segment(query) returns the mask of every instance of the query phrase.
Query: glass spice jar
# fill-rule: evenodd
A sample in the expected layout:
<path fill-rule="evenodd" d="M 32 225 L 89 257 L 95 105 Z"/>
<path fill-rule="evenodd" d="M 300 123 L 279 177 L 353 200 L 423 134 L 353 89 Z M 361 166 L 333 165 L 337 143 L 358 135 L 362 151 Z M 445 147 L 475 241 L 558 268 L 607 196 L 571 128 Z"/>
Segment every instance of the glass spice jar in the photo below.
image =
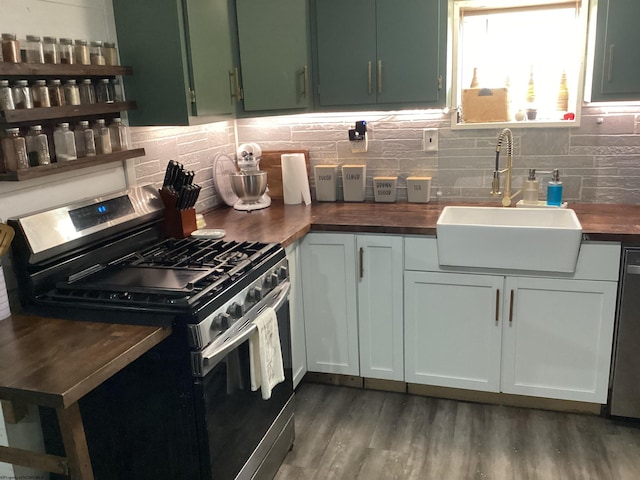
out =
<path fill-rule="evenodd" d="M 44 62 L 48 64 L 60 64 L 60 54 L 58 42 L 56 37 L 43 36 L 44 60 Z"/>
<path fill-rule="evenodd" d="M 54 145 L 56 153 L 56 158 L 58 162 L 72 161 L 77 159 L 77 153 L 75 143 L 75 137 L 73 132 L 69 128 L 69 123 L 60 123 L 56 128 L 54 132 Z"/>
<path fill-rule="evenodd" d="M 15 106 L 11 89 L 8 80 L 0 80 L 0 110 L 3 111 L 15 110 Z"/>
<path fill-rule="evenodd" d="M 80 102 L 83 106 L 84 105 L 96 104 L 96 92 L 95 88 L 90 79 L 83 79 L 79 86 Z"/>
<path fill-rule="evenodd" d="M 113 152 L 112 147 L 109 128 L 107 127 L 104 119 L 97 119 L 93 127 L 94 134 L 96 146 L 96 154 L 108 154 Z"/>
<path fill-rule="evenodd" d="M 103 45 L 101 41 L 92 41 L 90 45 L 90 61 L 92 65 L 105 65 L 105 58 L 104 54 Z"/>
<path fill-rule="evenodd" d="M 73 40 L 69 38 L 60 38 L 60 64 L 75 64 L 75 50 L 73 44 Z"/>
<path fill-rule="evenodd" d="M 113 92 L 113 97 L 115 102 L 123 102 L 124 100 L 123 90 L 120 82 L 117 78 L 110 80 L 110 85 Z"/>
<path fill-rule="evenodd" d="M 21 63 L 20 47 L 20 43 L 17 39 L 15 34 L 4 33 L 1 35 L 2 55 L 3 61 L 7 63 Z"/>
<path fill-rule="evenodd" d="M 42 125 L 32 125 L 26 137 L 26 144 L 29 161 L 30 166 L 48 165 L 51 161 L 47 135 L 42 131 Z"/>
<path fill-rule="evenodd" d="M 24 43 L 25 57 L 26 63 L 40 64 L 44 64 L 44 53 L 43 44 L 40 36 L 32 35 L 27 35 L 25 45 Z"/>
<path fill-rule="evenodd" d="M 90 56 L 90 52 L 88 44 L 86 40 L 75 40 L 75 59 L 77 64 L 84 65 L 91 65 Z"/>
<path fill-rule="evenodd" d="M 2 140 L 2 148 L 5 161 L 5 167 L 7 171 L 15 171 L 29 168 L 29 162 L 27 154 L 25 138 L 20 135 L 20 128 L 11 128 L 6 130 L 6 135 Z"/>
<path fill-rule="evenodd" d="M 115 117 L 109 127 L 112 150 L 114 151 L 129 150 L 130 148 L 129 131 L 127 126 L 123 124 L 121 118 Z"/>
<path fill-rule="evenodd" d="M 75 79 L 68 79 L 64 86 L 64 94 L 67 105 L 81 105 L 79 90 Z"/>
<path fill-rule="evenodd" d="M 105 58 L 105 64 L 111 66 L 116 66 L 119 64 L 118 59 L 117 50 L 114 42 L 104 42 L 104 46 L 103 50 Z"/>
<path fill-rule="evenodd" d="M 85 120 L 82 121 L 78 122 L 74 131 L 76 147 L 78 158 L 97 155 L 96 154 L 95 133 L 89 126 L 89 122 Z"/>
<path fill-rule="evenodd" d="M 60 79 L 51 79 L 48 84 L 49 95 L 50 101 L 51 106 L 65 106 L 66 104 L 63 87 L 62 87 Z"/>
<path fill-rule="evenodd" d="M 14 84 L 12 91 L 13 97 L 14 102 L 16 109 L 30 109 L 34 108 L 33 100 L 31 90 L 28 85 L 27 80 L 17 80 Z"/>
<path fill-rule="evenodd" d="M 51 107 L 49 92 L 47 85 L 45 80 L 36 80 L 35 84 L 31 87 L 34 106 L 36 108 Z"/>
<path fill-rule="evenodd" d="M 113 103 L 114 99 L 113 90 L 111 86 L 108 78 L 104 78 L 99 81 L 95 88 L 96 90 L 96 99 L 97 103 Z"/>

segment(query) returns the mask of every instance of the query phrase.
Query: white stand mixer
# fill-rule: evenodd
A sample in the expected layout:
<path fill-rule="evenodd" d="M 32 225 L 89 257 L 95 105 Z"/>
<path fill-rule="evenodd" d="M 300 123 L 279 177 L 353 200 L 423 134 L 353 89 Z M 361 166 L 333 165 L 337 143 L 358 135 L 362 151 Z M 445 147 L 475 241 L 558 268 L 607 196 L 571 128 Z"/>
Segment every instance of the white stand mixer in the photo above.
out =
<path fill-rule="evenodd" d="M 266 208 L 271 205 L 271 199 L 267 193 L 267 171 L 259 171 L 259 164 L 262 154 L 262 149 L 258 144 L 254 143 L 240 144 L 237 150 L 237 155 L 236 164 L 240 172 L 234 175 L 230 175 L 232 189 L 239 199 L 233 206 L 234 209 L 244 211 L 251 211 Z"/>

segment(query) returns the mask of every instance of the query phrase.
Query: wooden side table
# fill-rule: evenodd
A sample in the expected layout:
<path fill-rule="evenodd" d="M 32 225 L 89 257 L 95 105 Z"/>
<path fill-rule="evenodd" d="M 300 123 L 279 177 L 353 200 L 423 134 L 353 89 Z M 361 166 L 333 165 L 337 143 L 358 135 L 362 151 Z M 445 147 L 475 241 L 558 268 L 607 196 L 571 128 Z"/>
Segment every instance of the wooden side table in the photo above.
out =
<path fill-rule="evenodd" d="M 156 345 L 171 334 L 170 328 L 74 321 L 20 315 L 13 315 L 0 323 L 0 399 L 17 404 L 31 404 L 55 408 L 58 419 L 66 456 L 62 457 L 10 447 L 0 446 L 0 461 L 69 476 L 72 480 L 90 480 L 94 478 L 78 402 L 82 397 Z"/>

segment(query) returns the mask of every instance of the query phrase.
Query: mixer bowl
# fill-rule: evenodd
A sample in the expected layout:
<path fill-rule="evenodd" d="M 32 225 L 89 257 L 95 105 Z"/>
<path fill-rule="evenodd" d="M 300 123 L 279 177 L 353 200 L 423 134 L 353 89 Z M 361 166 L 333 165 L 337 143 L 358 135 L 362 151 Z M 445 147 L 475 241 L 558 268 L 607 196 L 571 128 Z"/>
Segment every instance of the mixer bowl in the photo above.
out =
<path fill-rule="evenodd" d="M 253 203 L 258 201 L 265 193 L 267 186 L 267 171 L 256 171 L 256 172 L 240 174 L 230 174 L 231 185 L 234 192 L 244 203 Z"/>

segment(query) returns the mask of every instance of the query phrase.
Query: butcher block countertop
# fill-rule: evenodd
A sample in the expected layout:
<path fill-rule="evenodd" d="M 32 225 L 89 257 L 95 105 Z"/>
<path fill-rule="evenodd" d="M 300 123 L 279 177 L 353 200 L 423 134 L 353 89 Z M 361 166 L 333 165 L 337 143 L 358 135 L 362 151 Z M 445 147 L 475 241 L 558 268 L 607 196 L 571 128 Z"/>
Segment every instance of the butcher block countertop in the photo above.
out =
<path fill-rule="evenodd" d="M 365 233 L 385 233 L 407 235 L 435 235 L 437 220 L 443 208 L 449 205 L 500 206 L 496 203 L 435 202 L 427 204 L 397 203 L 355 203 L 335 202 L 325 203 L 315 202 L 310 205 L 284 205 L 281 200 L 274 200 L 269 208 L 250 212 L 238 211 L 226 206 L 208 212 L 204 215 L 208 228 L 227 230 L 225 239 L 242 241 L 246 240 L 281 243 L 286 246 L 294 242 L 311 230 Z M 575 211 L 583 227 L 583 232 L 589 240 L 616 241 L 627 243 L 640 243 L 640 205 L 594 204 L 570 204 L 569 208 Z"/>
<path fill-rule="evenodd" d="M 12 315 L 0 323 L 0 399 L 17 401 L 56 408 L 67 408 L 110 377 L 129 364 L 170 335 L 170 328 L 73 321 L 22 315 Z"/>

